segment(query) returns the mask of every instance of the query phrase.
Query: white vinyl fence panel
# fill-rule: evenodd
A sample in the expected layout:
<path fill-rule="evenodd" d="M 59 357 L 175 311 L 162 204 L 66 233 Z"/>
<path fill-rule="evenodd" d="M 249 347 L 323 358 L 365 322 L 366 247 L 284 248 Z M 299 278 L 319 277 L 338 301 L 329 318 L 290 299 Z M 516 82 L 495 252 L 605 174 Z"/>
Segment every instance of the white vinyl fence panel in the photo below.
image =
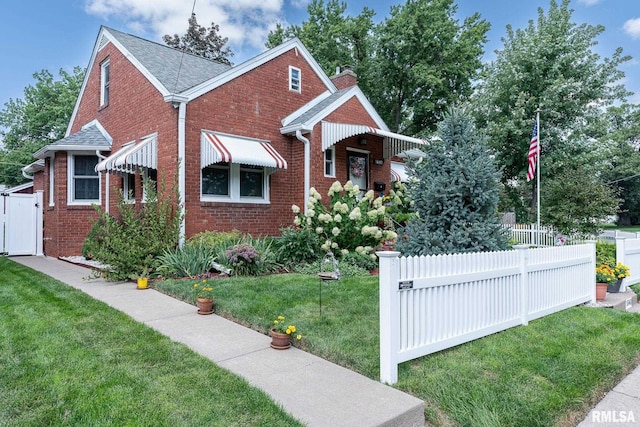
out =
<path fill-rule="evenodd" d="M 622 283 L 621 291 L 625 291 L 626 287 L 640 282 L 640 238 L 626 238 L 618 234 L 615 240 L 616 248 L 616 261 L 621 263 L 629 267 L 630 276 L 624 279 Z"/>
<path fill-rule="evenodd" d="M 399 257 L 400 253 L 388 251 L 376 252 L 380 259 L 380 357 L 381 381 L 392 384 L 397 382 L 397 364 L 519 325 L 525 325 L 531 320 L 583 303 L 595 300 L 595 241 L 584 245 L 531 249 L 524 244 L 511 251 L 412 257 Z"/>

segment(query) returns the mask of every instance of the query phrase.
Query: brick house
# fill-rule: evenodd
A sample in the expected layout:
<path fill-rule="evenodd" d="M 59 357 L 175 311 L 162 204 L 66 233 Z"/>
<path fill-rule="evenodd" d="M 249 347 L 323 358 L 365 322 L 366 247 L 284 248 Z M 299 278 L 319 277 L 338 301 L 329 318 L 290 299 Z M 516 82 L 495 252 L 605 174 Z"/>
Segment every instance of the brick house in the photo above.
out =
<path fill-rule="evenodd" d="M 334 181 L 346 182 L 349 178 L 363 190 L 373 189 L 376 183 L 388 184 L 398 173 L 392 170 L 391 160 L 399 153 L 423 145 L 424 141 L 390 132 L 378 114 L 358 87 L 355 74 L 349 71 L 328 77 L 300 41 L 295 38 L 236 66 L 229 66 L 192 55 L 106 27 L 101 27 L 88 66 L 86 75 L 65 136 L 35 153 L 36 161 L 26 169 L 34 174 L 34 189 L 44 191 L 44 251 L 49 256 L 77 255 L 96 215 L 92 205 L 99 204 L 105 210 L 115 210 L 118 189 L 132 192 L 131 203 L 144 203 L 140 174 L 177 181 L 185 213 L 182 235 L 187 238 L 201 231 L 236 229 L 256 235 L 279 235 L 279 229 L 292 224 L 291 204 L 304 206 L 311 186 L 324 195 Z"/>

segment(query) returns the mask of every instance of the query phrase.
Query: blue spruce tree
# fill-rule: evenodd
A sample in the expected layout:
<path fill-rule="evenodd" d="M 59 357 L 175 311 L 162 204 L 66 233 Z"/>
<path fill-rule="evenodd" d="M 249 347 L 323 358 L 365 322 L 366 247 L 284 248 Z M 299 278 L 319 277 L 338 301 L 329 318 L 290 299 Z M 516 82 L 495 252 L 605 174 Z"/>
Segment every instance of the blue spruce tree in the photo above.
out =
<path fill-rule="evenodd" d="M 403 233 L 400 233 L 396 248 L 405 255 L 420 255 L 454 253 L 498 250 L 506 248 L 507 236 L 502 232 L 497 214 L 500 175 L 489 152 L 486 137 L 476 130 L 470 115 L 458 108 L 449 111 L 438 127 L 439 140 L 434 141 L 427 151 L 427 156 L 413 165 L 414 182 L 408 188 L 418 216 L 410 220 Z"/>

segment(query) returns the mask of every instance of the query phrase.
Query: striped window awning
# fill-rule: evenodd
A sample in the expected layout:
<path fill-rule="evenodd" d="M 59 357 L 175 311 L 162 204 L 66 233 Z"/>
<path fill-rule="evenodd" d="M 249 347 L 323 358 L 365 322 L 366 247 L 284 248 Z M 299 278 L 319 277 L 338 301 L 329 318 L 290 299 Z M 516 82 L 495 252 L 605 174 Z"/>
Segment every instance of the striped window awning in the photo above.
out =
<path fill-rule="evenodd" d="M 266 167 L 277 169 L 287 169 L 287 162 L 275 149 L 269 141 L 209 131 L 202 131 L 201 136 L 201 169 L 216 163 L 224 162 Z"/>
<path fill-rule="evenodd" d="M 135 173 L 138 168 L 157 169 L 157 134 L 144 139 L 137 143 L 133 142 L 126 144 L 117 151 L 106 158 L 96 165 L 96 171 L 109 171 L 127 173 Z"/>
<path fill-rule="evenodd" d="M 394 162 L 390 162 L 391 170 L 391 182 L 409 182 L 409 176 L 406 170 L 406 166 L 404 163 Z"/>
<path fill-rule="evenodd" d="M 428 145 L 428 141 L 413 137 L 403 135 L 384 130 L 362 125 L 326 122 L 322 121 L 322 151 L 324 151 L 342 140 L 353 136 L 366 134 L 377 135 L 383 137 L 383 156 L 386 160 L 402 152 Z"/>

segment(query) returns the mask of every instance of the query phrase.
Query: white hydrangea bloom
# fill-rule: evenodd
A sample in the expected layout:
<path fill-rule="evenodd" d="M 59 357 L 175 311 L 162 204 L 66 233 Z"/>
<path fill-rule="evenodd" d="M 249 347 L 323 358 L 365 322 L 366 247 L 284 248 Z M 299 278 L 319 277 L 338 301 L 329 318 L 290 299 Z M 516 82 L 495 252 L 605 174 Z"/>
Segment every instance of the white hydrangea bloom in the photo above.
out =
<path fill-rule="evenodd" d="M 344 190 L 349 193 L 353 190 L 354 186 L 351 180 L 349 180 L 345 183 L 344 188 Z"/>
<path fill-rule="evenodd" d="M 378 211 L 374 209 L 367 212 L 367 216 L 371 219 L 373 219 L 377 218 L 378 214 Z"/>
<path fill-rule="evenodd" d="M 321 222 L 327 223 L 331 222 L 332 218 L 331 215 L 330 215 L 326 213 L 322 213 L 318 215 L 318 220 Z"/>
<path fill-rule="evenodd" d="M 328 194 L 330 197 L 334 195 L 335 194 L 340 193 L 343 189 L 339 181 L 335 181 L 331 186 L 329 190 Z"/>
<path fill-rule="evenodd" d="M 375 194 L 373 190 L 368 190 L 370 191 L 367 191 L 364 197 L 364 199 L 371 201 L 374 200 Z"/>
<path fill-rule="evenodd" d="M 358 246 L 355 248 L 355 252 L 359 254 L 363 254 L 364 252 L 364 247 L 362 246 Z"/>
<path fill-rule="evenodd" d="M 384 236 L 385 240 L 396 240 L 397 238 L 397 233 L 391 230 L 385 230 Z"/>
<path fill-rule="evenodd" d="M 359 186 L 358 185 L 354 185 L 350 192 L 348 193 L 352 196 L 357 196 L 360 192 Z"/>
<path fill-rule="evenodd" d="M 328 245 L 325 243 L 321 245 L 321 250 L 325 252 L 327 252 L 329 249 L 329 245 Z"/>
<path fill-rule="evenodd" d="M 339 235 L 341 231 L 338 227 L 334 227 L 332 230 L 332 233 L 334 236 L 338 236 Z"/>
<path fill-rule="evenodd" d="M 340 223 L 342 220 L 342 216 L 340 214 L 336 214 L 333 219 L 336 223 Z"/>
<path fill-rule="evenodd" d="M 311 198 L 307 203 L 307 208 L 310 209 L 314 209 L 315 205 L 317 201 L 315 199 Z"/>
<path fill-rule="evenodd" d="M 291 208 L 294 214 L 296 214 L 300 213 L 300 208 L 296 205 L 292 205 Z"/>
<path fill-rule="evenodd" d="M 364 248 L 364 252 L 367 253 L 371 253 L 373 250 L 374 249 L 370 246 L 365 246 Z"/>
<path fill-rule="evenodd" d="M 342 249 L 341 252 L 343 255 L 347 255 L 349 253 L 348 249 Z"/>
<path fill-rule="evenodd" d="M 322 234 L 324 231 L 322 227 L 317 227 L 315 230 L 316 233 L 318 234 Z"/>
<path fill-rule="evenodd" d="M 315 215 L 315 211 L 312 209 L 308 209 L 306 216 L 309 218 L 313 218 Z"/>
<path fill-rule="evenodd" d="M 306 224 L 309 226 L 313 225 L 312 224 L 312 219 L 311 217 L 307 217 L 306 220 Z"/>
<path fill-rule="evenodd" d="M 316 187 L 311 187 L 309 191 L 309 195 L 313 200 L 318 201 L 322 199 L 322 197 L 319 192 L 314 188 Z"/>
<path fill-rule="evenodd" d="M 377 209 L 378 208 L 382 206 L 383 206 L 383 200 L 380 196 L 373 201 L 373 207 Z"/>
<path fill-rule="evenodd" d="M 301 225 L 300 219 L 299 217 L 295 217 L 293 223 L 294 221 L 294 225 L 299 226 Z"/>
<path fill-rule="evenodd" d="M 335 249 L 339 248 L 339 246 L 337 242 L 333 242 L 331 245 L 331 248 Z"/>
<path fill-rule="evenodd" d="M 361 219 L 361 212 L 359 207 L 355 207 L 349 215 L 349 218 L 354 221 Z"/>
<path fill-rule="evenodd" d="M 385 206 L 381 206 L 377 208 L 377 211 L 378 215 L 382 216 L 384 215 L 386 210 Z"/>

